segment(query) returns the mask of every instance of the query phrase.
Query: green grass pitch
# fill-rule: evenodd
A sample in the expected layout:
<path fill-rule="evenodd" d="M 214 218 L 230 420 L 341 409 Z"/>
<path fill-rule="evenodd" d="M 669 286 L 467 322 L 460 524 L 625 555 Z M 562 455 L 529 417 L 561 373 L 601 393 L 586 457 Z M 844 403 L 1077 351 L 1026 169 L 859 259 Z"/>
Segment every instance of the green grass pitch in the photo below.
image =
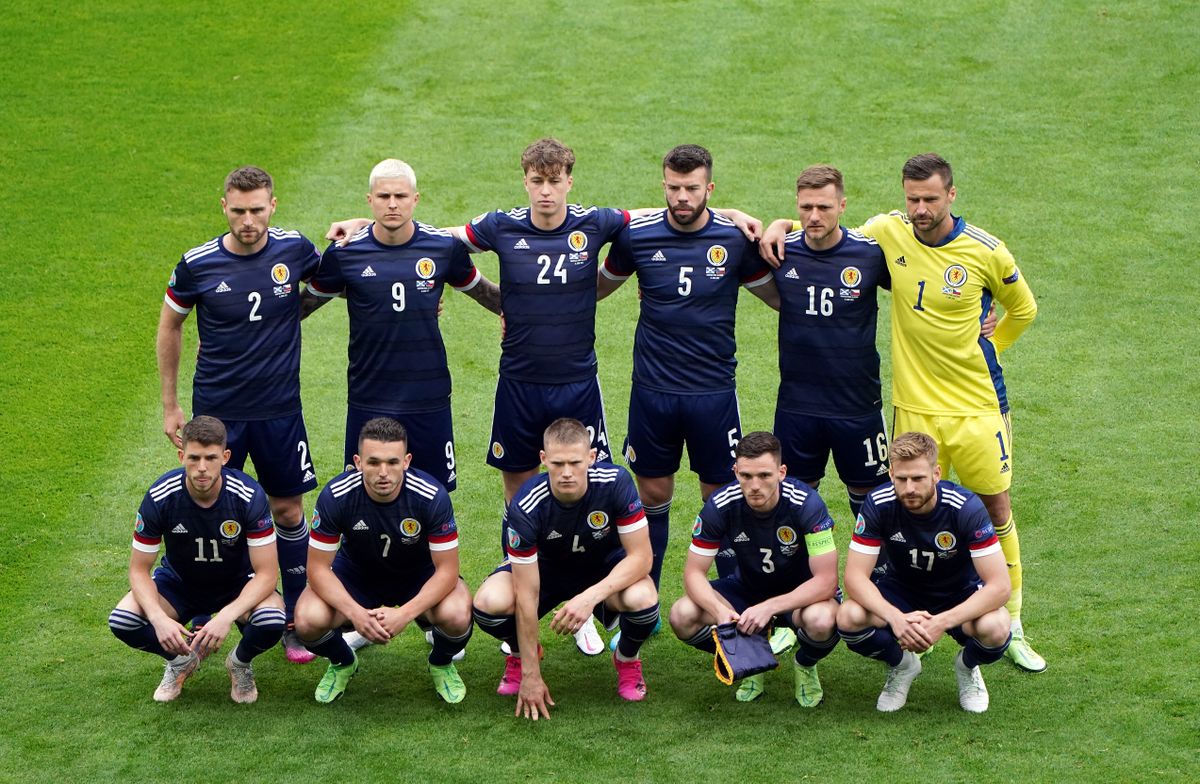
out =
<path fill-rule="evenodd" d="M 0 781 L 693 781 L 714 779 L 977 781 L 1188 781 L 1200 776 L 1197 618 L 1200 501 L 1194 489 L 1200 393 L 1196 255 L 1200 6 L 1185 2 L 954 2 L 931 6 L 882 0 L 854 3 L 415 3 L 310 9 L 290 3 L 13 2 L 0 17 L 0 213 L 6 233 L 0 301 L 0 603 Z M 659 205 L 660 156 L 678 142 L 703 143 L 716 156 L 714 206 L 737 206 L 765 219 L 792 215 L 794 176 L 807 164 L 831 161 L 847 174 L 848 225 L 901 205 L 899 166 L 910 154 L 937 149 L 956 166 L 959 213 L 1007 241 L 1039 299 L 1040 317 L 1006 358 L 1018 453 L 1013 497 L 1025 557 L 1026 627 L 1051 669 L 1031 677 L 1002 662 L 985 670 L 993 707 L 981 718 L 958 710 L 948 644 L 937 646 L 902 713 L 884 716 L 873 711 L 883 669 L 840 648 L 821 665 L 827 703 L 810 713 L 792 702 L 788 667 L 770 675 L 763 700 L 737 705 L 698 653 L 663 634 L 644 651 L 651 697 L 638 706 L 619 703 L 608 658 L 584 659 L 567 640 L 549 642 L 545 673 L 558 705 L 551 722 L 522 723 L 493 691 L 502 663 L 490 637 L 478 634 L 461 669 L 470 693 L 463 704 L 447 707 L 431 691 L 417 634 L 369 652 L 345 699 L 327 708 L 311 700 L 321 666 L 294 667 L 272 652 L 256 663 L 262 698 L 251 708 L 232 705 L 220 659 L 209 661 L 174 705 L 151 702 L 161 663 L 122 646 L 106 629 L 107 612 L 125 590 L 131 518 L 148 483 L 175 460 L 161 432 L 153 340 L 165 280 L 181 252 L 221 232 L 220 182 L 232 167 L 254 162 L 277 177 L 278 224 L 318 238 L 331 218 L 363 214 L 367 171 L 379 159 L 397 155 L 416 167 L 422 198 L 417 218 L 441 226 L 521 203 L 519 151 L 539 135 L 558 135 L 577 151 L 574 201 L 617 206 Z M 454 377 L 464 575 L 477 586 L 497 556 L 500 477 L 483 464 L 499 345 L 497 322 L 465 297 L 448 294 L 443 322 Z M 316 464 L 324 480 L 338 469 L 343 422 L 346 323 L 341 303 L 323 309 L 304 325 L 303 395 Z M 745 429 L 770 427 L 777 380 L 773 314 L 748 295 L 739 307 L 739 390 Z M 598 308 L 600 371 L 614 440 L 623 439 L 636 297 L 630 285 Z M 663 606 L 678 598 L 686 532 L 699 505 L 693 477 L 680 474 Z M 824 485 L 844 552 L 850 527 L 841 487 L 831 476 Z M 185 356 L 195 348 L 195 318 L 185 331 Z M 481 256 L 478 264 L 495 279 L 495 256 Z"/>

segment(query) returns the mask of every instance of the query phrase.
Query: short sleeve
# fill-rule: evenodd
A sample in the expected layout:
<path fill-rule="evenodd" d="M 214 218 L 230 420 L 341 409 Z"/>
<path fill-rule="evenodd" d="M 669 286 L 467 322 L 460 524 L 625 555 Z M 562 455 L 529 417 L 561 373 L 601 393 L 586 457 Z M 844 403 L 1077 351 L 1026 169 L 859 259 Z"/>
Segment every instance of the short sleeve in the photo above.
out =
<path fill-rule="evenodd" d="M 309 543 L 311 547 L 321 550 L 332 552 L 338 549 L 341 538 L 341 533 L 337 520 L 336 510 L 332 508 L 333 504 L 333 499 L 328 486 L 322 490 L 315 505 L 310 524 L 310 534 Z"/>
<path fill-rule="evenodd" d="M 467 246 L 457 239 L 452 239 L 449 254 L 449 266 L 447 276 L 447 282 L 452 287 L 460 291 L 467 291 L 474 287 L 481 280 L 481 275 L 471 259 Z"/>
<path fill-rule="evenodd" d="M 136 550 L 148 553 L 158 553 L 162 538 L 162 533 L 158 511 L 148 492 L 143 500 L 135 517 L 132 546 Z"/>
<path fill-rule="evenodd" d="M 613 242 L 620 233 L 630 222 L 630 214 L 626 210 L 615 208 L 599 208 L 598 212 L 603 243 Z"/>
<path fill-rule="evenodd" d="M 619 535 L 627 535 L 648 526 L 648 524 L 641 501 L 632 478 L 626 470 L 619 469 L 616 500 L 619 505 L 619 510 L 616 516 L 617 531 Z"/>
<path fill-rule="evenodd" d="M 195 305 L 199 297 L 199 292 L 185 260 L 181 259 L 176 266 L 168 281 L 164 300 L 167 305 L 181 315 L 187 315 Z"/>
<path fill-rule="evenodd" d="M 429 549 L 433 552 L 452 550 L 458 548 L 458 539 L 457 528 L 451 501 L 448 492 L 443 488 L 439 488 L 431 505 L 430 520 L 430 532 L 428 536 Z"/>
<path fill-rule="evenodd" d="M 726 532 L 725 522 L 720 512 L 714 503 L 710 500 L 704 504 L 694 522 L 692 532 L 692 541 L 689 551 L 701 556 L 714 557 L 718 554 L 720 543 Z"/>
<path fill-rule="evenodd" d="M 857 517 L 849 548 L 855 551 L 870 555 L 879 555 L 882 543 L 882 536 L 879 525 L 878 510 L 872 499 L 868 498 Z"/>
<path fill-rule="evenodd" d="M 517 495 L 510 504 L 507 519 L 506 550 L 510 561 L 519 564 L 531 564 L 537 562 L 537 529 L 535 524 L 516 502 L 521 496 Z"/>
<path fill-rule="evenodd" d="M 345 282 L 342 275 L 340 253 L 336 243 L 332 243 L 327 248 L 321 258 L 316 274 L 311 277 L 308 282 L 308 289 L 315 295 L 327 298 L 333 297 L 341 293 L 345 287 Z"/>
<path fill-rule="evenodd" d="M 480 214 L 464 227 L 467 243 L 470 249 L 477 251 L 489 251 L 495 248 L 497 224 L 501 211 L 497 211 Z"/>
<path fill-rule="evenodd" d="M 321 260 L 321 256 L 312 242 L 306 237 L 301 236 L 300 241 L 301 249 L 299 253 L 300 259 L 300 279 L 306 281 L 310 280 L 317 272 L 319 268 Z"/>
<path fill-rule="evenodd" d="M 248 505 L 244 525 L 248 546 L 260 546 L 271 545 L 275 543 L 275 530 L 271 510 L 265 493 L 261 488 L 257 488 L 254 495 Z"/>
<path fill-rule="evenodd" d="M 629 229 L 626 228 L 619 232 L 613 241 L 608 255 L 602 267 L 602 274 L 613 280 L 625 280 L 634 274 L 636 270 L 632 249 L 632 244 Z"/>

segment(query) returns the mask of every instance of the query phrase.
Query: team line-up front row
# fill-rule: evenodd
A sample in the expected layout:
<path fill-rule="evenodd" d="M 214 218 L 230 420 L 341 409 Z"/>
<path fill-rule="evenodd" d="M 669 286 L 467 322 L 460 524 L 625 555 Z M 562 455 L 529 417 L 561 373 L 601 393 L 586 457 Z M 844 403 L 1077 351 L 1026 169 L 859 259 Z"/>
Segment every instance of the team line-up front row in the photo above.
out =
<path fill-rule="evenodd" d="M 540 671 L 539 619 L 554 610 L 550 630 L 572 635 L 594 616 L 621 632 L 613 657 L 620 697 L 640 702 L 647 694 L 639 651 L 659 622 L 659 596 L 650 574 L 652 556 L 646 516 L 632 479 L 624 468 L 599 461 L 583 423 L 564 417 L 545 430 L 541 459 L 547 471 L 528 480 L 513 497 L 506 520 L 506 558 L 471 595 L 459 571 L 457 526 L 448 492 L 433 477 L 412 467 L 404 425 L 383 416 L 366 422 L 360 433 L 353 468 L 322 489 L 311 520 L 307 585 L 295 609 L 295 627 L 306 648 L 331 662 L 314 695 L 323 704 L 341 697 L 360 664 L 341 630 L 350 624 L 368 643 L 386 643 L 416 621 L 433 639 L 427 663 L 436 693 L 449 704 L 463 701 L 467 690 L 453 663 L 472 635 L 473 621 L 509 649 L 497 693 L 516 696 L 516 715 L 548 718 L 554 702 Z M 795 698 L 802 707 L 815 708 L 824 697 L 816 666 L 842 639 L 852 651 L 888 664 L 877 710 L 889 712 L 903 708 L 925 652 L 947 633 L 963 646 L 954 661 L 960 705 L 969 712 L 986 711 L 989 697 L 978 667 L 1000 659 L 1011 639 L 1005 603 L 1012 589 L 988 511 L 974 493 L 941 478 L 936 442 L 924 433 L 904 433 L 892 441 L 890 481 L 870 491 L 858 515 L 844 571 L 845 599 L 840 598 L 832 517 L 815 489 L 787 475 L 778 439 L 766 431 L 746 434 L 735 448 L 734 481 L 713 493 L 696 519 L 683 576 L 685 593 L 670 610 L 669 625 L 681 640 L 712 655 L 715 625 L 734 622 L 741 633 L 767 635 L 774 626 L 795 629 Z M 235 623 L 243 630 L 240 642 L 225 658 L 234 702 L 251 703 L 258 698 L 251 660 L 280 641 L 285 627 L 272 520 L 265 492 L 250 476 L 229 467 L 225 428 L 218 419 L 201 415 L 183 426 L 179 468 L 164 474 L 147 492 L 136 518 L 129 592 L 110 615 L 110 628 L 124 643 L 168 660 L 155 700 L 172 701 L 206 656 L 219 648 Z M 732 548 L 735 574 L 709 581 L 708 572 L 722 547 Z M 763 676 L 743 679 L 736 696 L 745 702 L 763 694 Z M 183 625 L 195 615 L 212 615 L 194 631 Z M 161 544 L 162 564 L 150 574 Z"/>

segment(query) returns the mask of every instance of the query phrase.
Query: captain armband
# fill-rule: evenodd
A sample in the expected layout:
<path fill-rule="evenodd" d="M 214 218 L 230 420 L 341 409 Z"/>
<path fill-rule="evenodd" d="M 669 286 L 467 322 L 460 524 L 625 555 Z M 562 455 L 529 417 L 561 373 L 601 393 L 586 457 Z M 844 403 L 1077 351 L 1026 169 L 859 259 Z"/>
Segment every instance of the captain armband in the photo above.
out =
<path fill-rule="evenodd" d="M 815 557 L 827 553 L 836 551 L 836 546 L 834 541 L 832 529 L 828 529 L 814 533 L 809 533 L 804 536 L 807 552 L 810 557 Z"/>

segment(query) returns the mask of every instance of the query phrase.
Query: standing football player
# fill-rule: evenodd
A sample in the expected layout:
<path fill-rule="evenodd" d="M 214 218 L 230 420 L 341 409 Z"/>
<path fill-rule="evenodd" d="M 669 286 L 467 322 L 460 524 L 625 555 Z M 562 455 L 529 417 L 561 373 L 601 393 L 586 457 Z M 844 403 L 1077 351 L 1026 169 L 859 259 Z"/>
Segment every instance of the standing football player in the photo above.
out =
<path fill-rule="evenodd" d="M 651 576 L 657 587 L 669 538 L 669 517 L 677 473 L 686 442 L 692 470 L 698 475 L 702 503 L 718 487 L 730 481 L 734 449 L 742 433 L 735 378 L 735 316 L 739 289 L 742 285 L 776 309 L 780 305 L 774 282 L 754 247 L 730 219 L 707 208 L 713 189 L 711 153 L 701 146 L 688 144 L 675 147 L 663 159 L 663 185 L 667 207 L 636 218 L 618 235 L 602 268 L 598 291 L 601 300 L 636 273 L 638 279 L 640 312 L 634 339 L 632 384 L 624 454 L 634 475 L 649 524 L 654 560 Z"/>
<path fill-rule="evenodd" d="M 500 313 L 499 288 L 476 269 L 464 244 L 447 232 L 412 219 L 420 198 L 413 169 L 405 162 L 390 158 L 377 164 L 370 173 L 367 199 L 375 220 L 354 233 L 344 245 L 332 244 L 324 252 L 319 270 L 302 295 L 301 318 L 344 293 L 349 320 L 348 406 L 346 420 L 344 463 L 349 470 L 358 451 L 358 433 L 367 421 L 383 415 L 400 421 L 407 431 L 413 467 L 430 474 L 449 491 L 454 491 L 457 479 L 451 407 L 451 378 L 438 321 L 438 305 L 446 284 L 467 294 L 493 313 Z"/>

